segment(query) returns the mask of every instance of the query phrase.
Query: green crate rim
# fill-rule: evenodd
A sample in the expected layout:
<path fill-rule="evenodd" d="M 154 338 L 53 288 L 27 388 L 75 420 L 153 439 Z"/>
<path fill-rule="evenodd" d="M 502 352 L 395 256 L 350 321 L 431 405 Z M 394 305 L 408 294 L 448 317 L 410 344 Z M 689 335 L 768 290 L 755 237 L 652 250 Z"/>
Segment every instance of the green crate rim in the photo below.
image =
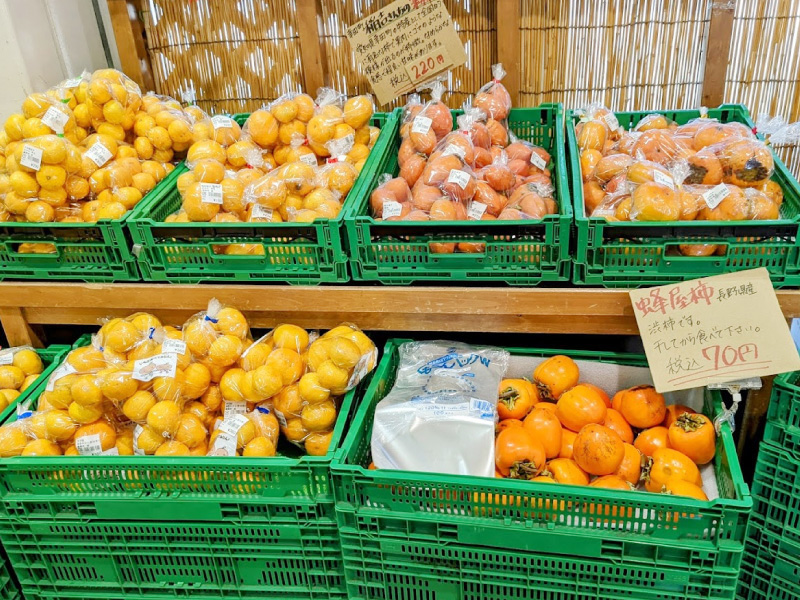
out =
<path fill-rule="evenodd" d="M 602 264 L 588 264 L 588 254 L 604 247 L 603 239 L 607 237 L 612 241 L 624 241 L 633 238 L 659 238 L 661 244 L 719 243 L 732 247 L 748 245 L 735 238 L 776 236 L 775 228 L 792 232 L 791 236 L 797 239 L 800 226 L 800 186 L 777 154 L 772 150 L 776 173 L 779 177 L 786 205 L 794 208 L 798 214 L 793 218 L 758 221 L 677 221 L 651 222 L 609 222 L 600 217 L 590 217 L 585 214 L 582 180 L 577 142 L 574 125 L 579 118 L 576 110 L 568 110 L 566 117 L 567 148 L 577 245 L 574 258 L 575 264 L 573 283 L 581 285 L 602 285 L 610 287 L 632 287 L 644 285 L 659 285 L 685 279 L 717 274 L 749 267 L 740 266 L 725 270 L 711 267 L 711 262 L 724 264 L 729 259 L 724 256 L 700 257 L 687 257 L 686 270 L 682 274 L 679 269 L 668 272 L 659 271 L 656 265 L 640 267 L 644 272 L 629 276 L 623 271 L 615 269 L 610 273 Z M 741 121 L 756 131 L 746 106 L 739 104 L 724 104 L 708 111 L 708 115 L 726 122 Z M 672 117 L 682 116 L 688 119 L 701 117 L 699 110 L 674 109 L 676 110 L 622 111 L 613 113 L 622 120 L 626 121 L 650 114 L 662 114 Z M 779 286 L 800 283 L 800 265 L 794 265 L 792 273 L 785 273 L 789 257 L 782 257 L 783 266 L 770 268 L 771 277 Z M 794 262 L 798 261 L 797 241 L 795 242 Z M 661 254 L 655 261 L 662 263 L 668 258 Z M 773 268 L 784 272 L 773 274 Z M 758 260 L 760 256 L 754 255 L 752 260 Z M 647 243 L 659 244 L 650 239 Z M 675 228 L 680 233 L 670 233 Z"/>
<path fill-rule="evenodd" d="M 471 476 L 394 470 L 373 470 L 347 462 L 348 453 L 354 446 L 364 427 L 364 419 L 374 407 L 370 401 L 376 394 L 376 389 L 389 370 L 389 358 L 400 344 L 412 341 L 407 339 L 392 339 L 387 342 L 380 362 L 351 423 L 350 430 L 341 447 L 336 453 L 331 466 L 334 473 L 355 473 L 379 483 L 386 482 L 387 487 L 399 483 L 418 487 L 427 484 L 480 482 L 483 493 L 498 495 L 529 492 L 533 490 L 553 491 L 547 485 L 534 482 Z M 749 511 L 753 503 L 738 461 L 732 461 L 728 463 L 737 497 L 732 499 L 720 498 L 707 502 L 676 496 L 668 496 L 641 491 L 628 492 L 559 484 L 558 489 L 563 489 L 590 502 L 614 501 L 620 493 L 626 498 L 644 498 L 658 510 L 689 510 L 701 508 L 722 506 Z M 600 357 L 639 366 L 647 366 L 645 355 L 621 353 L 523 348 L 506 348 L 511 354 L 527 354 L 546 353 L 550 355 L 562 353 L 576 359 L 596 360 Z M 730 425 L 723 422 L 720 438 L 728 456 L 737 456 Z M 413 519 L 441 519 L 447 515 L 443 513 L 413 513 Z M 337 498 L 337 511 L 341 507 Z M 408 514 L 396 516 L 408 518 Z M 475 516 L 476 521 L 484 518 Z M 344 506 L 342 510 L 352 510 Z"/>
<path fill-rule="evenodd" d="M 554 135 L 553 148 L 550 153 L 556 172 L 555 182 L 559 213 L 535 220 L 465 222 L 461 221 L 420 221 L 410 225 L 400 222 L 385 223 L 375 220 L 368 212 L 368 198 L 374 188 L 374 177 L 364 183 L 368 188 L 360 201 L 349 205 L 345 218 L 349 255 L 354 278 L 358 280 L 377 280 L 391 285 L 398 282 L 384 282 L 382 278 L 403 278 L 407 284 L 417 279 L 436 280 L 446 277 L 426 277 L 426 271 L 449 271 L 452 278 L 454 272 L 450 267 L 427 266 L 414 268 L 387 266 L 362 261 L 362 245 L 357 232 L 361 229 L 369 230 L 371 238 L 382 234 L 382 230 L 409 231 L 409 235 L 432 236 L 424 242 L 454 242 L 465 241 L 492 244 L 492 237 L 513 234 L 521 228 L 527 229 L 548 224 L 561 224 L 557 243 L 560 247 L 559 258 L 547 267 L 557 267 L 557 273 L 544 273 L 540 267 L 534 268 L 529 264 L 511 267 L 483 266 L 478 262 L 484 258 L 481 253 L 442 255 L 449 258 L 456 257 L 463 265 L 459 270 L 465 272 L 470 278 L 479 279 L 482 273 L 507 273 L 507 279 L 521 285 L 520 279 L 531 282 L 568 280 L 570 261 L 569 240 L 573 214 L 564 148 L 564 109 L 561 103 L 544 103 L 535 108 L 512 108 L 511 116 L 523 115 L 532 111 L 546 111 L 554 115 Z M 393 113 L 394 120 L 386 125 L 386 130 L 392 129 L 379 150 L 384 153 L 391 153 L 393 140 L 399 133 L 403 109 L 397 107 Z M 364 278 L 364 270 L 367 265 L 371 268 L 377 267 L 379 276 Z M 387 235 L 386 241 L 371 241 L 370 244 L 400 244 Z M 454 119 L 464 111 L 451 110 Z M 519 246 L 530 245 L 530 241 L 520 240 Z M 493 275 L 490 279 L 504 279 L 498 275 Z"/>

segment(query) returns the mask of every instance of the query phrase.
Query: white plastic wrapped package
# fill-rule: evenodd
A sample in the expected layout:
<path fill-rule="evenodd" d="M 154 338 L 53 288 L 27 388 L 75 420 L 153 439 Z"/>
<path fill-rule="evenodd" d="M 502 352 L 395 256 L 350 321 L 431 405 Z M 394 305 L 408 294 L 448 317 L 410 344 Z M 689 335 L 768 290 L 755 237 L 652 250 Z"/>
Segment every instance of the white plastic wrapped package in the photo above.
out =
<path fill-rule="evenodd" d="M 494 432 L 499 385 L 509 361 L 509 353 L 498 348 L 472 346 L 454 342 L 439 341 L 435 342 L 409 342 L 399 347 L 399 363 L 396 381 L 391 391 L 376 407 L 371 446 L 373 461 L 378 469 L 393 469 L 493 477 L 495 472 L 494 449 Z"/>

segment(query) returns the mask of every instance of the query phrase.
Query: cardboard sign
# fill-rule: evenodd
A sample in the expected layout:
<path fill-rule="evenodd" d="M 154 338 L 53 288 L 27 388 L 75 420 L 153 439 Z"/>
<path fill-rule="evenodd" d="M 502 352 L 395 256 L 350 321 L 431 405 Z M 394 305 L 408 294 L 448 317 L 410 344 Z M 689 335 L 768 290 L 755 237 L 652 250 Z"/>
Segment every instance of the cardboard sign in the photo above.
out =
<path fill-rule="evenodd" d="M 442 72 L 465 63 L 467 58 L 463 45 L 442 0 L 398 0 L 347 28 L 346 34 L 353 50 L 380 104 L 391 102 L 401 94 L 412 90 Z"/>
<path fill-rule="evenodd" d="M 800 369 L 800 356 L 793 342 L 766 269 L 758 269 L 687 281 L 680 283 L 631 291 L 630 296 L 656 389 L 661 393 L 754 377 L 761 377 Z"/>

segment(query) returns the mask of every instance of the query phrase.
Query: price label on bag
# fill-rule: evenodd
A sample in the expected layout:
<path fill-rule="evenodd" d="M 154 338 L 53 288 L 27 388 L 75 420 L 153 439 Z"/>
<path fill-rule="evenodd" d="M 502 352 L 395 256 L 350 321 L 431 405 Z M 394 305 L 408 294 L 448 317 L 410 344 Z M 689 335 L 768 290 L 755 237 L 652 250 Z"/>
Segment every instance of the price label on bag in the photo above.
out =
<path fill-rule="evenodd" d="M 5 366 L 13 364 L 13 360 L 14 354 L 13 349 L 8 349 L 0 352 L 0 366 Z"/>
<path fill-rule="evenodd" d="M 92 435 L 84 436 L 75 439 L 75 445 L 76 449 L 80 455 L 87 455 L 92 456 L 101 455 L 103 452 L 101 440 L 99 434 L 94 434 Z"/>
<path fill-rule="evenodd" d="M 382 218 L 385 219 L 396 217 L 400 217 L 402 213 L 402 205 L 396 201 L 388 200 L 383 202 Z"/>
<path fill-rule="evenodd" d="M 469 182 L 470 175 L 462 170 L 456 169 L 451 169 L 448 176 L 447 183 L 456 183 L 462 190 L 465 189 Z"/>
<path fill-rule="evenodd" d="M 150 381 L 158 377 L 174 378 L 176 373 L 178 355 L 174 353 L 163 353 L 155 356 L 135 361 L 131 377 L 136 380 L 146 382 Z"/>
<path fill-rule="evenodd" d="M 222 115 L 214 115 L 211 119 L 214 129 L 223 128 L 229 128 L 233 126 L 233 121 L 230 117 Z"/>
<path fill-rule="evenodd" d="M 800 369 L 800 359 L 765 267 L 656 287 L 632 290 L 629 295 L 656 389 L 661 393 L 704 386 L 713 383 L 724 383 L 748 377 L 758 377 Z"/>
<path fill-rule="evenodd" d="M 669 175 L 662 172 L 657 169 L 654 169 L 653 174 L 655 183 L 668 187 L 671 189 L 675 189 L 675 184 L 673 178 Z"/>
<path fill-rule="evenodd" d="M 254 203 L 252 209 L 251 214 L 251 218 L 258 219 L 264 219 L 271 220 L 273 217 L 273 210 L 260 204 Z"/>
<path fill-rule="evenodd" d="M 223 203 L 223 189 L 221 184 L 205 183 L 200 183 L 200 193 L 202 202 L 211 204 L 222 205 Z"/>
<path fill-rule="evenodd" d="M 88 158 L 97 165 L 98 168 L 106 164 L 113 156 L 109 149 L 100 142 L 95 142 L 83 155 Z"/>
<path fill-rule="evenodd" d="M 347 28 L 346 34 L 351 47 L 380 104 L 385 104 L 445 71 L 464 64 L 468 57 L 443 0 L 396 0 Z"/>
<path fill-rule="evenodd" d="M 427 134 L 432 126 L 432 119 L 421 115 L 419 115 L 413 120 L 412 127 L 412 133 Z"/>
<path fill-rule="evenodd" d="M 243 414 L 233 414 L 229 418 L 225 417 L 223 421 L 219 426 L 220 431 L 234 435 L 248 422 L 248 418 Z"/>
<path fill-rule="evenodd" d="M 232 419 L 235 415 L 244 415 L 247 411 L 247 401 L 226 401 L 224 405 L 224 410 L 223 419 L 228 420 Z"/>
<path fill-rule="evenodd" d="M 481 220 L 488 206 L 478 201 L 472 201 L 469 205 L 467 211 L 467 215 L 469 219 L 477 220 Z"/>
<path fill-rule="evenodd" d="M 530 162 L 532 165 L 541 170 L 546 170 L 547 164 L 541 156 L 535 152 L 532 152 Z"/>
<path fill-rule="evenodd" d="M 318 163 L 315 154 L 311 153 L 307 153 L 299 156 L 299 161 L 309 165 L 310 166 L 317 166 Z"/>
<path fill-rule="evenodd" d="M 613 131 L 619 128 L 619 122 L 617 118 L 614 113 L 609 112 L 603 116 L 603 119 L 608 128 Z"/>
<path fill-rule="evenodd" d="M 69 116 L 52 105 L 47 110 L 41 119 L 43 123 L 57 134 L 60 134 L 64 132 L 64 128 L 69 120 Z"/>
<path fill-rule="evenodd" d="M 718 184 L 713 188 L 702 194 L 702 197 L 709 208 L 713 210 L 726 198 L 730 195 L 730 191 L 725 184 Z"/>
<path fill-rule="evenodd" d="M 21 165 L 38 172 L 41 167 L 43 153 L 43 149 L 28 144 L 24 144 L 22 154 L 20 161 Z"/>
<path fill-rule="evenodd" d="M 187 348 L 186 343 L 182 340 L 175 339 L 171 338 L 165 338 L 162 344 L 162 353 L 173 353 L 181 355 L 185 354 L 187 352 Z"/>

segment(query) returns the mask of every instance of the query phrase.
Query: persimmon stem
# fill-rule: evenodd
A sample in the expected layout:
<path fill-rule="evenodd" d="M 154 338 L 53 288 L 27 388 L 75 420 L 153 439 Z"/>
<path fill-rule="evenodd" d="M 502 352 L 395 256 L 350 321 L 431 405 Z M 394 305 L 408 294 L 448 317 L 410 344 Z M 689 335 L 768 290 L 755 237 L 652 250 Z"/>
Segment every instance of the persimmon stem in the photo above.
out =
<path fill-rule="evenodd" d="M 705 420 L 697 414 L 685 413 L 682 414 L 676 419 L 675 424 L 683 430 L 687 432 L 693 432 L 699 430 L 702 426 L 706 424 Z"/>
<path fill-rule="evenodd" d="M 519 393 L 512 387 L 508 387 L 499 393 L 499 400 L 505 404 L 512 411 L 519 397 Z"/>
<path fill-rule="evenodd" d="M 529 480 L 537 476 L 539 470 L 535 463 L 527 459 L 516 462 L 511 466 L 509 476 L 511 478 Z"/>

